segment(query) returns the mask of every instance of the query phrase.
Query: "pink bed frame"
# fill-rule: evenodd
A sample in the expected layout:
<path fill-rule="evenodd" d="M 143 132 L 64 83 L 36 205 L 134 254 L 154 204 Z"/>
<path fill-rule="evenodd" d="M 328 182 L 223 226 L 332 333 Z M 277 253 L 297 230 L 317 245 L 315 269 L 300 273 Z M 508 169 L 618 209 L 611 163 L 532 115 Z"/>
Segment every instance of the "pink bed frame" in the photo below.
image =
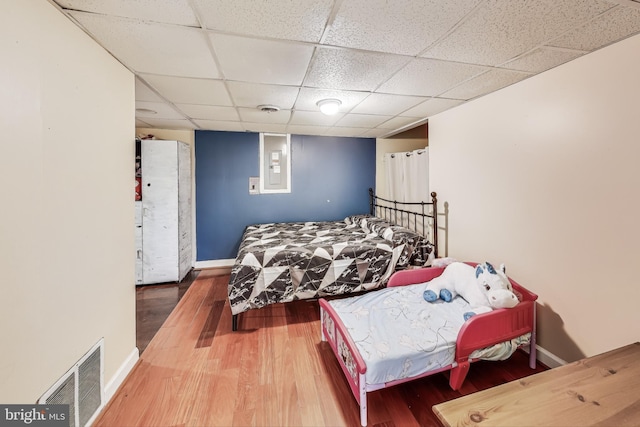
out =
<path fill-rule="evenodd" d="M 367 392 L 373 391 L 410 381 L 444 371 L 450 370 L 450 387 L 457 391 L 461 386 L 473 361 L 469 356 L 474 351 L 530 333 L 531 337 L 529 347 L 529 365 L 534 370 L 536 366 L 536 303 L 537 295 L 529 291 L 511 279 L 509 279 L 516 293 L 521 294 L 520 303 L 512 308 L 495 310 L 474 316 L 464 323 L 457 337 L 454 362 L 449 366 L 413 377 L 381 384 L 367 384 L 366 377 L 367 367 L 352 339 L 338 315 L 326 299 L 319 299 L 323 341 L 328 341 L 344 373 L 353 394 L 360 407 L 361 426 L 367 426 Z M 426 282 L 440 275 L 445 268 L 423 268 L 396 272 L 390 279 L 386 287 L 394 287 Z M 474 266 L 477 263 L 467 263 Z"/>

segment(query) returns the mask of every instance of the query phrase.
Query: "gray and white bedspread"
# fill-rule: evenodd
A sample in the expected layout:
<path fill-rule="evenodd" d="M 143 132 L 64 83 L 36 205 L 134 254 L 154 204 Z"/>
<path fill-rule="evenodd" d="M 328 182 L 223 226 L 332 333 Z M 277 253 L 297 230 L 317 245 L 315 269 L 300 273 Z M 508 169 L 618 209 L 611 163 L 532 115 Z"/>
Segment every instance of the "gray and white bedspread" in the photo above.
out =
<path fill-rule="evenodd" d="M 355 215 L 347 218 L 343 221 L 279 223 L 250 225 L 245 229 L 237 257 L 231 272 L 228 291 L 232 314 L 236 314 L 275 303 L 358 292 L 382 287 L 393 272 L 411 265 L 424 265 L 433 249 L 427 239 L 409 230 L 366 215 Z"/>

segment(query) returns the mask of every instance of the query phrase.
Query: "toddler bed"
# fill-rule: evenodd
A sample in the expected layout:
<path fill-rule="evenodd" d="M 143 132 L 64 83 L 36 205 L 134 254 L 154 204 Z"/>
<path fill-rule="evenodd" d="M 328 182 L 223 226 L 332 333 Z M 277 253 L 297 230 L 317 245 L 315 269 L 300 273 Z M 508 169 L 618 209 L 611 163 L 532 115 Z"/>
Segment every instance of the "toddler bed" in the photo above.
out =
<path fill-rule="evenodd" d="M 513 288 L 520 301 L 515 307 L 476 315 L 465 322 L 463 314 L 471 308 L 463 298 L 457 297 L 450 303 L 441 302 L 427 303 L 423 298 L 426 282 L 441 274 L 445 268 L 423 268 L 398 272 L 389 279 L 387 288 L 359 296 L 332 300 L 320 299 L 322 341 L 328 341 L 344 373 L 353 394 L 360 407 L 361 425 L 367 425 L 367 393 L 444 371 L 450 371 L 450 385 L 455 391 L 461 387 L 472 361 L 479 360 L 505 360 L 518 348 L 528 344 L 530 349 L 530 366 L 535 369 L 535 301 L 538 297 L 509 278 Z"/>

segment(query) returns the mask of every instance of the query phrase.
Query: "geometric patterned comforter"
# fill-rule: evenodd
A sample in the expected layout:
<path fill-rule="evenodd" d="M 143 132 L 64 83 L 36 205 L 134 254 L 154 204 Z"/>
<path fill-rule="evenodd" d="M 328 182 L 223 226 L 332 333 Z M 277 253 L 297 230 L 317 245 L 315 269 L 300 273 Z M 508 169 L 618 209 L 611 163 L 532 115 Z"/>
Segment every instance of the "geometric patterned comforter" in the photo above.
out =
<path fill-rule="evenodd" d="M 312 298 L 353 293 L 383 287 L 393 272 L 411 265 L 425 265 L 433 251 L 431 244 L 422 236 L 408 229 L 391 224 L 381 219 L 367 215 L 355 215 L 340 221 L 280 223 L 259 224 L 246 227 L 230 277 L 228 292 L 232 315 L 276 303 Z"/>

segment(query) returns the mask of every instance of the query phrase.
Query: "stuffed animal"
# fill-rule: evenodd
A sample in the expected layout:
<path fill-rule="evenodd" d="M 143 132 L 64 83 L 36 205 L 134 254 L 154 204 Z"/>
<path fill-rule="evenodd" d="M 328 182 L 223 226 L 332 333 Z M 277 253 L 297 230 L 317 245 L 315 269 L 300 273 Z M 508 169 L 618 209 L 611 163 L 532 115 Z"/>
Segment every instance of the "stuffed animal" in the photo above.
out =
<path fill-rule="evenodd" d="M 457 261 L 454 258 L 450 257 L 446 257 L 442 258 L 436 258 L 432 261 L 431 266 L 432 267 L 436 267 L 438 268 L 445 267 L 452 263 Z"/>
<path fill-rule="evenodd" d="M 442 274 L 429 282 L 423 296 L 426 301 L 433 302 L 439 298 L 449 303 L 458 295 L 462 296 L 472 307 L 472 311 L 464 313 L 465 321 L 476 314 L 488 312 L 495 308 L 511 308 L 518 304 L 519 300 L 513 291 L 512 286 L 505 273 L 505 267 L 503 263 L 498 271 L 489 263 L 478 264 L 475 268 L 462 262 L 453 262 L 446 267 Z"/>

